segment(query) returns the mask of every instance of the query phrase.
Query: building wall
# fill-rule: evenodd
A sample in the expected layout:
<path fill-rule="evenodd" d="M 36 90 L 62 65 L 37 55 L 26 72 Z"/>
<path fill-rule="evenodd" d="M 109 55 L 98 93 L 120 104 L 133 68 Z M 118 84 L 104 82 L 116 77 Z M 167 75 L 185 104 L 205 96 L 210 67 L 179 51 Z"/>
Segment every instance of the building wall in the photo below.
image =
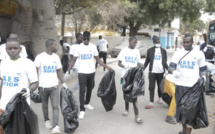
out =
<path fill-rule="evenodd" d="M 1 26 L 0 27 L 0 31 L 2 39 L 6 39 L 7 34 L 11 31 L 12 25 L 13 22 L 11 17 L 3 16 L 5 15 L 0 15 L 0 22 Z"/>

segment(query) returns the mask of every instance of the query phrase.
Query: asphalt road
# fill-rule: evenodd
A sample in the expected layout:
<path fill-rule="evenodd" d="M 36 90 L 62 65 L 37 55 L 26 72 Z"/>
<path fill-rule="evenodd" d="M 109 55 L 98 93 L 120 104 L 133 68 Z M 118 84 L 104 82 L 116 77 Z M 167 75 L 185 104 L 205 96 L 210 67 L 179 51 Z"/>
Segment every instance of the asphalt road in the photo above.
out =
<path fill-rule="evenodd" d="M 116 74 L 115 79 L 117 91 L 117 98 L 116 103 L 113 110 L 109 112 L 105 112 L 105 110 L 101 102 L 101 100 L 97 95 L 98 84 L 105 73 L 104 73 L 102 68 L 100 67 L 96 70 L 95 83 L 95 87 L 93 90 L 91 101 L 90 103 L 95 109 L 91 111 L 86 110 L 85 118 L 82 120 L 80 120 L 78 129 L 75 132 L 75 134 L 134 134 L 177 134 L 181 129 L 181 125 L 177 124 L 178 125 L 172 125 L 165 122 L 164 120 L 167 115 L 168 107 L 165 103 L 161 104 L 155 103 L 154 109 L 145 109 L 144 107 L 149 103 L 148 80 L 148 69 L 146 69 L 145 74 L 145 95 L 138 98 L 139 115 L 143 120 L 143 124 L 139 124 L 135 123 L 134 118 L 133 105 L 130 103 L 129 117 L 122 117 L 122 113 L 124 110 L 124 103 L 121 85 L 120 84 L 121 69 L 117 65 L 116 59 L 109 59 L 109 65 L 115 70 Z M 41 104 L 36 104 L 32 102 L 31 105 L 35 112 L 38 116 L 39 122 L 40 134 L 49 134 L 52 130 L 47 130 L 44 125 L 44 123 Z M 62 117 L 61 110 L 59 113 L 59 125 L 61 129 L 62 134 L 64 133 L 63 117 Z M 77 90 L 74 94 L 77 102 L 79 103 L 79 94 Z M 168 59 L 170 59 L 174 51 L 168 51 Z M 49 107 L 50 119 L 52 119 L 52 114 L 50 105 L 49 103 Z M 75 82 L 67 82 L 68 86 L 72 86 Z M 157 89 L 156 87 L 155 98 L 155 102 L 158 98 L 157 93 Z M 194 134 L 198 134 L 198 130 L 193 132 Z M 143 57 L 142 61 L 143 63 L 145 59 Z M 209 134 L 211 133 L 206 133 Z"/>

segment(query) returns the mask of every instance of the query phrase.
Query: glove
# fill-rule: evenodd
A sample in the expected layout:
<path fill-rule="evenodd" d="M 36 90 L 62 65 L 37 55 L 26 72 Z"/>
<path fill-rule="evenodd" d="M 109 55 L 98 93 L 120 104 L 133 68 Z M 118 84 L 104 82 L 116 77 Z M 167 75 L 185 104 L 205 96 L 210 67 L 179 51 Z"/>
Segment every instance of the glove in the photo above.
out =
<path fill-rule="evenodd" d="M 67 71 L 64 76 L 64 79 L 67 80 L 69 76 L 69 72 Z"/>
<path fill-rule="evenodd" d="M 67 87 L 66 83 L 63 83 L 62 86 L 63 88 L 68 89 L 68 85 Z"/>
<path fill-rule="evenodd" d="M 30 91 L 32 90 L 28 89 L 27 90 L 24 94 L 21 95 L 26 98 L 30 97 Z"/>
<path fill-rule="evenodd" d="M 127 66 L 124 67 L 124 69 L 129 69 L 131 67 L 127 65 Z"/>
<path fill-rule="evenodd" d="M 206 76 L 202 76 L 202 77 L 204 80 L 204 86 L 206 83 Z"/>
<path fill-rule="evenodd" d="M 180 73 L 177 71 L 173 71 L 172 73 L 173 75 L 176 79 L 180 77 Z"/>

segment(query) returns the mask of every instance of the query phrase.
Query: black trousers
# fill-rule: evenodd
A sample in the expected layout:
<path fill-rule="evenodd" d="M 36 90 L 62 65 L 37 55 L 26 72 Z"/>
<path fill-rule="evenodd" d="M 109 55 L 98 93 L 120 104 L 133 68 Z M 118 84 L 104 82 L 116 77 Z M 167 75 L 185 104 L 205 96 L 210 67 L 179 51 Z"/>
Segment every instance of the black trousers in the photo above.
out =
<path fill-rule="evenodd" d="M 155 82 L 157 82 L 158 92 L 159 99 L 161 97 L 161 93 L 160 84 L 163 78 L 163 74 L 165 73 L 153 73 L 149 72 L 148 79 L 149 77 L 149 88 L 150 98 L 150 102 L 154 102 L 154 96 L 155 86 Z"/>
<path fill-rule="evenodd" d="M 139 115 L 138 114 L 137 100 L 137 98 L 136 98 L 133 103 L 133 105 L 135 116 Z M 125 107 L 126 111 L 129 111 L 129 102 L 125 101 Z"/>
<path fill-rule="evenodd" d="M 107 52 L 99 52 L 99 58 L 103 58 L 103 61 L 106 65 L 107 53 Z M 97 61 L 95 66 L 96 66 L 97 69 L 98 63 Z M 105 72 L 105 67 L 104 70 Z"/>
<path fill-rule="evenodd" d="M 87 104 L 89 104 L 91 97 L 92 90 L 94 87 L 94 81 L 95 73 L 87 74 L 79 73 L 78 76 L 80 89 L 79 90 L 79 95 L 80 107 L 80 111 L 85 111 L 84 105 Z M 85 91 L 86 93 L 86 100 L 85 97 Z"/>

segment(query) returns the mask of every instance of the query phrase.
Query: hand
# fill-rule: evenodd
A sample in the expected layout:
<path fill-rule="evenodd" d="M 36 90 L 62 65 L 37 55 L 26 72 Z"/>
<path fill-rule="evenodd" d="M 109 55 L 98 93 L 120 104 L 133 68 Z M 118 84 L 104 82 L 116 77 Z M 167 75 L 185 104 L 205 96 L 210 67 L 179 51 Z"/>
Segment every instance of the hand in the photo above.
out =
<path fill-rule="evenodd" d="M 108 66 L 104 67 L 109 71 L 113 69 L 112 68 Z"/>
<path fill-rule="evenodd" d="M 62 86 L 63 88 L 68 89 L 68 85 L 67 87 L 66 83 L 63 83 Z"/>
<path fill-rule="evenodd" d="M 173 75 L 176 79 L 180 77 L 180 72 L 176 71 L 173 71 L 172 73 Z"/>
<path fill-rule="evenodd" d="M 204 86 L 206 83 L 206 76 L 202 76 L 202 77 L 204 81 Z"/>
<path fill-rule="evenodd" d="M 30 89 L 26 89 L 28 90 L 23 94 L 22 95 L 23 97 L 28 98 L 30 95 Z"/>
<path fill-rule="evenodd" d="M 69 76 L 69 72 L 67 71 L 64 76 L 64 79 L 67 80 Z"/>

